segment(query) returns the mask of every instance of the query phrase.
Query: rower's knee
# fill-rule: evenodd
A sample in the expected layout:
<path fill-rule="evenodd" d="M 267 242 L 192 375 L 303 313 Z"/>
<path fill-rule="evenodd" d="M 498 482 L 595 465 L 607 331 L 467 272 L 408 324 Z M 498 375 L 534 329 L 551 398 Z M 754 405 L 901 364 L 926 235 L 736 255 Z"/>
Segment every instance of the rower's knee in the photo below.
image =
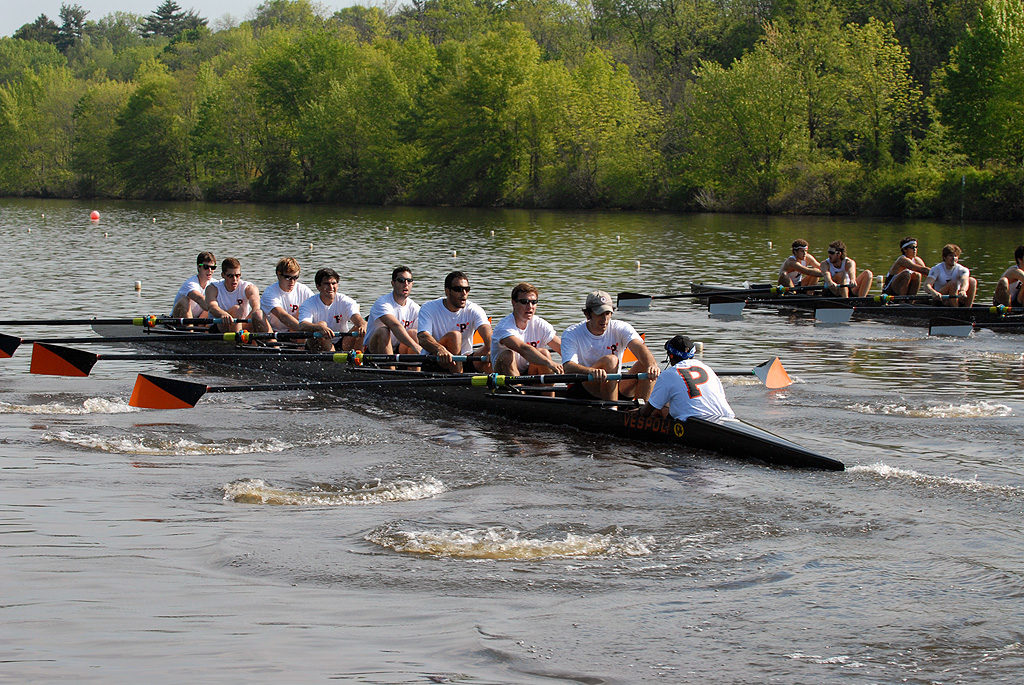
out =
<path fill-rule="evenodd" d="M 376 354 L 392 354 L 392 348 L 390 331 L 384 327 L 379 327 L 370 335 L 365 344 L 366 349 L 371 353 Z"/>
<path fill-rule="evenodd" d="M 437 341 L 450 352 L 456 355 L 461 354 L 462 344 L 462 333 L 459 331 L 451 331 L 442 336 L 441 339 Z"/>

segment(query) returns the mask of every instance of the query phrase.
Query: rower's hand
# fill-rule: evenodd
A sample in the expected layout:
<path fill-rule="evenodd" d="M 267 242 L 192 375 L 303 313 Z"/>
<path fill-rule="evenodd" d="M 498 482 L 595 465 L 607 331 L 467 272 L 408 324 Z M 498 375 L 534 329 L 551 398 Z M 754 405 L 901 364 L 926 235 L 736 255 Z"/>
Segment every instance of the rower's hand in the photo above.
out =
<path fill-rule="evenodd" d="M 453 360 L 453 356 L 451 352 L 445 348 L 442 347 L 436 354 L 438 364 L 443 368 L 453 373 L 457 371 L 456 363 Z"/>
<path fill-rule="evenodd" d="M 564 368 L 562 364 L 553 362 L 548 364 L 548 366 L 554 374 L 564 374 Z"/>
<path fill-rule="evenodd" d="M 603 369 L 597 368 L 592 368 L 589 373 L 592 376 L 593 380 L 603 382 L 607 381 L 607 371 Z"/>
<path fill-rule="evenodd" d="M 353 324 L 353 328 L 349 331 L 354 331 L 357 335 L 357 337 L 365 337 L 367 326 L 365 322 L 359 324 Z"/>
<path fill-rule="evenodd" d="M 233 316 L 232 316 L 226 312 L 221 316 L 221 323 L 226 325 L 233 324 L 235 320 Z"/>
<path fill-rule="evenodd" d="M 647 375 L 648 380 L 654 380 L 658 377 L 660 373 L 660 368 L 656 362 L 649 367 L 644 371 Z"/>
<path fill-rule="evenodd" d="M 320 337 L 330 339 L 334 337 L 334 332 L 329 326 L 326 322 L 319 322 L 317 325 L 317 332 L 320 333 Z"/>

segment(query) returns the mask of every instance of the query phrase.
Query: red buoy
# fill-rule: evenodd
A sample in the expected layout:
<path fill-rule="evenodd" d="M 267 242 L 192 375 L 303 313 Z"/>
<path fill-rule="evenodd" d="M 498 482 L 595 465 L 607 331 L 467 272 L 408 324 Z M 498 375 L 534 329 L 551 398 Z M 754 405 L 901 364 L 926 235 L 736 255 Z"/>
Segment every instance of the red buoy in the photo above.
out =
<path fill-rule="evenodd" d="M 90 219 L 93 221 L 99 221 L 100 217 L 99 211 L 93 210 L 90 215 Z"/>

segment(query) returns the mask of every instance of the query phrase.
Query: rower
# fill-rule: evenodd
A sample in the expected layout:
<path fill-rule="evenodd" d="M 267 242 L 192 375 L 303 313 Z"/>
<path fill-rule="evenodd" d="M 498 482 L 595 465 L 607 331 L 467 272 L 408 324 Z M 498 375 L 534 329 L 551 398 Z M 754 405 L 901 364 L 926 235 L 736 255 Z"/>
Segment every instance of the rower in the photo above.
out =
<path fill-rule="evenodd" d="M 821 271 L 825 293 L 843 298 L 848 297 L 863 297 L 867 295 L 872 285 L 873 273 L 869 270 L 864 270 L 857 276 L 856 263 L 852 258 L 846 256 L 846 247 L 844 242 L 839 240 L 831 242 L 828 249 L 828 258 L 821 265 Z"/>
<path fill-rule="evenodd" d="M 211 252 L 204 251 L 199 253 L 197 260 L 197 273 L 185 281 L 176 294 L 172 310 L 170 316 L 176 318 L 205 318 L 208 314 L 208 307 L 205 297 L 205 291 L 208 285 L 217 280 L 214 276 L 217 265 L 215 257 Z"/>
<path fill-rule="evenodd" d="M 997 283 L 993 303 L 997 305 L 1004 305 L 1014 307 L 1024 307 L 1024 245 L 1020 245 L 1014 250 L 1015 265 L 1007 269 Z"/>
<path fill-rule="evenodd" d="M 929 270 L 922 259 L 917 255 L 918 243 L 915 237 L 903 237 L 900 243 L 901 256 L 897 258 L 885 276 L 882 290 L 884 294 L 900 296 L 912 296 L 917 294 L 920 288 L 922 279 L 928 275 Z"/>
<path fill-rule="evenodd" d="M 452 355 L 482 355 L 491 349 L 492 330 L 484 310 L 478 305 L 468 299 L 470 288 L 467 276 L 462 271 L 453 271 L 447 275 L 444 285 L 445 296 L 426 302 L 420 309 L 418 320 L 418 340 L 424 353 L 436 355 L 439 367 L 451 372 L 462 372 L 464 363 L 452 361 Z M 465 362 L 467 368 L 479 373 L 491 373 L 491 365 L 489 360 L 485 362 Z M 479 332 L 483 345 L 473 349 L 474 332 Z"/>
<path fill-rule="evenodd" d="M 563 374 L 563 366 L 553 360 L 551 352 L 561 352 L 561 341 L 552 325 L 536 314 L 539 298 L 539 290 L 528 282 L 521 282 L 514 287 L 511 294 L 512 311 L 495 326 L 491 349 L 491 361 L 496 374 L 513 375 L 553 373 Z"/>
<path fill-rule="evenodd" d="M 218 330 L 224 332 L 246 330 L 258 332 L 269 332 L 270 328 L 261 309 L 259 288 L 253 284 L 243 280 L 239 260 L 230 257 L 223 260 L 221 274 L 223 280 L 212 282 L 206 287 L 205 295 L 210 316 L 222 320 L 216 324 Z M 248 318 L 250 322 L 244 326 L 233 320 Z"/>
<path fill-rule="evenodd" d="M 354 330 L 359 334 L 355 337 L 348 336 L 341 338 L 341 347 L 342 351 L 361 350 L 363 337 L 366 331 L 366 323 L 360 315 L 358 303 L 353 298 L 338 292 L 339 274 L 331 268 L 321 268 L 315 275 L 314 280 L 318 293 L 308 298 L 299 306 L 299 330 L 321 333 L 319 337 L 309 337 L 306 342 L 307 349 L 318 351 L 334 351 L 335 347 L 333 337 L 335 331 L 344 333 Z"/>
<path fill-rule="evenodd" d="M 291 257 L 285 257 L 278 262 L 275 270 L 278 281 L 265 289 L 261 298 L 261 308 L 266 315 L 269 323 L 274 331 L 297 331 L 299 327 L 298 315 L 301 304 L 315 293 L 305 285 L 298 281 L 301 271 L 297 260 Z"/>
<path fill-rule="evenodd" d="M 809 252 L 809 246 L 807 240 L 797 239 L 792 244 L 792 255 L 786 258 L 780 269 L 778 280 L 779 285 L 787 287 L 807 287 L 815 285 L 821 276 L 820 263 Z"/>
<path fill-rule="evenodd" d="M 594 291 L 588 294 L 583 312 L 585 320 L 571 326 L 564 332 L 561 341 L 561 352 L 565 373 L 593 374 L 597 380 L 580 383 L 585 393 L 578 392 L 579 386 L 573 386 L 571 390 L 576 396 L 589 395 L 608 400 L 616 400 L 620 397 L 647 399 L 659 370 L 658 364 L 641 337 L 629 323 L 612 319 L 613 306 L 611 296 L 605 291 Z M 647 373 L 649 377 L 645 380 L 627 379 L 609 382 L 606 377 L 610 374 L 619 373 L 626 348 L 630 350 L 638 360 L 629 371 L 635 373 Z"/>
<path fill-rule="evenodd" d="M 960 247 L 954 244 L 947 244 L 942 249 L 942 261 L 931 268 L 925 280 L 923 288 L 926 293 L 939 300 L 946 306 L 956 307 L 963 306 L 969 307 L 973 305 L 977 287 L 977 280 L 971 276 L 968 268 L 958 262 L 962 252 Z M 954 296 L 944 298 L 943 295 Z"/>
<path fill-rule="evenodd" d="M 647 403 L 640 407 L 640 416 L 646 416 L 658 411 L 663 416 L 670 415 L 679 420 L 695 417 L 707 419 L 735 418 L 735 414 L 728 402 L 720 379 L 713 369 L 699 360 L 694 359 L 694 343 L 687 335 L 677 335 L 665 343 L 670 368 L 658 377 Z"/>
<path fill-rule="evenodd" d="M 392 290 L 378 298 L 371 307 L 367 320 L 366 348 L 370 353 L 383 354 L 419 354 L 422 348 L 416 340 L 417 321 L 420 307 L 410 296 L 414 279 L 408 266 L 398 266 L 393 270 L 391 280 Z"/>

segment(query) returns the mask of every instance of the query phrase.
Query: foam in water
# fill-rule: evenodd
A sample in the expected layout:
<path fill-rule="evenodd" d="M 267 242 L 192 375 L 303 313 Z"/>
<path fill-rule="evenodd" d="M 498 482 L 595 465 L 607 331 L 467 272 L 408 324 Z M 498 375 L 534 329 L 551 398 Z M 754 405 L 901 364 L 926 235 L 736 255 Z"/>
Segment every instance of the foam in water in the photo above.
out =
<path fill-rule="evenodd" d="M 336 490 L 323 489 L 315 486 L 307 490 L 297 490 L 273 487 L 261 479 L 243 479 L 223 486 L 225 500 L 241 503 L 304 506 L 336 506 L 369 505 L 389 502 L 427 499 L 446 492 L 449 488 L 434 477 L 426 477 L 418 481 L 403 480 L 387 483 L 381 482 Z"/>
<path fill-rule="evenodd" d="M 0 413 L 51 415 L 113 414 L 135 412 L 139 410 L 128 405 L 127 401 L 122 399 L 88 398 L 80 405 L 71 405 L 54 402 L 45 404 L 29 405 L 13 404 L 5 402 L 0 402 Z"/>
<path fill-rule="evenodd" d="M 905 404 L 888 404 L 872 405 L 859 403 L 849 406 L 850 410 L 865 414 L 873 414 L 906 416 L 914 418 L 975 418 L 1004 417 L 1012 415 L 1012 409 L 1006 405 L 981 400 L 977 402 L 967 402 L 960 404 L 947 403 L 920 407 L 911 407 Z"/>
<path fill-rule="evenodd" d="M 525 532 L 502 527 L 489 527 L 485 529 L 400 530 L 396 529 L 379 529 L 368 534 L 365 539 L 370 542 L 399 552 L 440 557 L 482 560 L 536 560 L 586 557 L 639 556 L 650 554 L 654 538 L 601 533 L 581 534 L 569 532 L 561 538 L 535 536 Z"/>
<path fill-rule="evenodd" d="M 295 446 L 289 443 L 273 438 L 262 440 L 205 443 L 185 438 L 172 439 L 155 437 L 133 436 L 108 437 L 96 434 L 77 435 L 68 431 L 60 431 L 44 434 L 41 439 L 45 442 L 62 443 L 110 453 L 150 455 L 186 455 L 271 453 L 280 452 Z"/>
<path fill-rule="evenodd" d="M 988 484 L 978 481 L 976 477 L 972 479 L 966 479 L 949 476 L 938 476 L 921 473 L 913 470 L 889 466 L 881 462 L 869 465 L 859 465 L 847 468 L 847 473 L 867 473 L 886 479 L 901 479 L 930 486 L 950 486 L 971 491 L 990 492 L 1013 496 L 1024 495 L 1024 490 L 1018 487 Z"/>

